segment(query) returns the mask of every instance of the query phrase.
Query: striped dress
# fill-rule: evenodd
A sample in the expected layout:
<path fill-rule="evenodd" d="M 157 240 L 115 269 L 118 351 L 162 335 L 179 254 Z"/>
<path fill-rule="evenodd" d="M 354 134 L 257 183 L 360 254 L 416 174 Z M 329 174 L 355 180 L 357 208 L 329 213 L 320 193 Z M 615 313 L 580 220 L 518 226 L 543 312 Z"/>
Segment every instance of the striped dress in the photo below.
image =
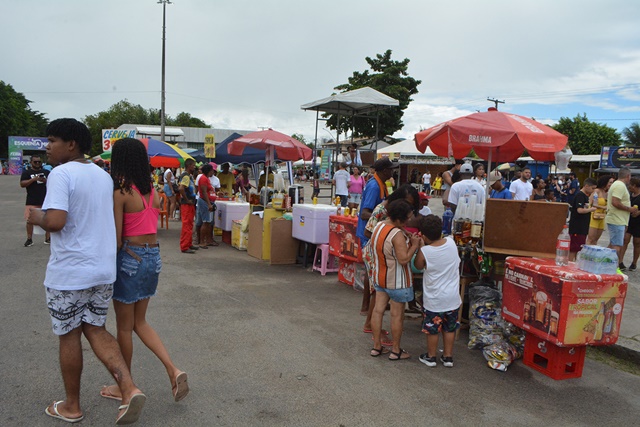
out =
<path fill-rule="evenodd" d="M 398 262 L 392 242 L 397 233 L 401 233 L 405 239 L 406 244 L 409 245 L 409 238 L 405 236 L 400 228 L 381 222 L 376 225 L 370 240 L 365 247 L 365 260 L 370 280 L 371 286 L 376 285 L 382 288 L 391 289 L 402 289 L 411 287 L 411 276 L 409 264 L 403 266 Z"/>

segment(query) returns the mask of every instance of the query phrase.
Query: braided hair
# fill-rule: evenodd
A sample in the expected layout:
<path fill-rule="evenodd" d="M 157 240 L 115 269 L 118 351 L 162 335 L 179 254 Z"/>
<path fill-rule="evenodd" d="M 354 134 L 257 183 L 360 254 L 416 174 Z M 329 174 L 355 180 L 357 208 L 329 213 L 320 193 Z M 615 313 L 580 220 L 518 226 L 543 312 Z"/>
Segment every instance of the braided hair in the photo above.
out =
<path fill-rule="evenodd" d="M 135 185 L 143 196 L 151 192 L 151 179 L 149 173 L 149 159 L 146 148 L 141 141 L 133 138 L 125 138 L 117 141 L 113 146 L 111 156 L 111 174 L 114 184 L 114 190 L 120 189 L 122 193 L 127 192 L 132 194 L 132 186 Z"/>

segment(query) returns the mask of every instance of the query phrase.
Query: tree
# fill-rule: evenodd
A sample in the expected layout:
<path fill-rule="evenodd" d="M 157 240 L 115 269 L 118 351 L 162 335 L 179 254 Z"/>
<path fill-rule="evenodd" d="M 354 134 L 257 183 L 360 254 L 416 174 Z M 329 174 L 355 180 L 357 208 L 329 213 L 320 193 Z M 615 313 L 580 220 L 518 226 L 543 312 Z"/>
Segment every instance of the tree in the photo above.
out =
<path fill-rule="evenodd" d="M 633 122 L 629 127 L 625 127 L 622 131 L 622 136 L 627 140 L 627 145 L 636 146 L 640 146 L 640 126 L 637 122 Z"/>
<path fill-rule="evenodd" d="M 102 129 L 106 129 L 117 128 L 123 124 L 136 124 L 160 126 L 161 122 L 160 117 L 160 110 L 151 108 L 145 109 L 139 105 L 134 105 L 125 99 L 113 105 L 107 110 L 91 115 L 86 116 L 83 120 L 91 132 L 92 138 L 92 144 L 91 155 L 95 155 L 102 152 Z M 197 127 L 209 127 L 205 122 L 185 112 L 180 112 L 175 119 L 167 115 L 166 120 L 166 126 Z"/>
<path fill-rule="evenodd" d="M 304 144 L 308 147 L 312 149 L 314 148 L 314 144 L 307 141 L 306 141 L 305 137 L 301 134 L 295 134 L 295 133 L 290 136 Z"/>
<path fill-rule="evenodd" d="M 15 91 L 11 85 L 0 80 L 0 157 L 4 158 L 8 157 L 8 136 L 47 136 L 44 135 L 48 122 L 43 113 L 32 110 L 29 104 L 32 102 L 25 97 L 22 93 Z"/>
<path fill-rule="evenodd" d="M 370 87 L 399 101 L 399 107 L 384 110 L 379 113 L 379 128 L 378 135 L 376 135 L 376 118 L 346 117 L 340 116 L 340 132 L 345 132 L 352 128 L 355 137 L 368 137 L 392 135 L 403 127 L 402 119 L 404 111 L 412 100 L 411 96 L 418 93 L 417 87 L 421 84 L 421 80 L 416 80 L 408 75 L 407 70 L 410 60 L 406 58 L 401 61 L 395 61 L 391 59 L 392 50 L 388 50 L 383 54 L 377 54 L 375 58 L 366 57 L 365 59 L 372 71 L 366 70 L 362 72 L 354 71 L 352 77 L 348 78 L 348 83 L 337 86 L 334 89 L 344 92 L 365 87 Z M 327 126 L 335 130 L 337 126 L 337 114 L 324 114 L 323 117 L 328 117 Z"/>
<path fill-rule="evenodd" d="M 606 125 L 603 125 L 589 121 L 584 112 L 582 116 L 578 114 L 575 118 L 571 119 L 563 117 L 552 128 L 568 137 L 568 142 L 573 154 L 583 155 L 592 154 L 600 154 L 602 146 L 614 146 L 621 145 L 622 142 L 620 134 L 614 129 Z"/>

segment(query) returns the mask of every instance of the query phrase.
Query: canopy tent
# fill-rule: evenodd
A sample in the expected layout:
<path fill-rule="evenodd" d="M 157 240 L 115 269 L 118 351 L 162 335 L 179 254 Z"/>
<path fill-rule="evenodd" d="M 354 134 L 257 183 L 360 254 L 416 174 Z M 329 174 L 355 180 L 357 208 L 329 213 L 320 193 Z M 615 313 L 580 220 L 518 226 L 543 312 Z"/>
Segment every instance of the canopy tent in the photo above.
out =
<path fill-rule="evenodd" d="M 399 106 L 399 101 L 369 87 L 365 87 L 358 89 L 341 93 L 309 103 L 302 105 L 300 109 L 307 110 L 320 111 L 328 113 L 343 115 L 366 114 L 379 111 L 387 108 Z"/>
<path fill-rule="evenodd" d="M 411 156 L 438 157 L 428 146 L 425 150 L 424 153 L 419 150 L 418 149 L 413 139 L 406 139 L 395 144 L 389 145 L 383 148 L 377 150 L 378 155 L 383 154 L 395 153 L 399 153 L 400 155 Z"/>

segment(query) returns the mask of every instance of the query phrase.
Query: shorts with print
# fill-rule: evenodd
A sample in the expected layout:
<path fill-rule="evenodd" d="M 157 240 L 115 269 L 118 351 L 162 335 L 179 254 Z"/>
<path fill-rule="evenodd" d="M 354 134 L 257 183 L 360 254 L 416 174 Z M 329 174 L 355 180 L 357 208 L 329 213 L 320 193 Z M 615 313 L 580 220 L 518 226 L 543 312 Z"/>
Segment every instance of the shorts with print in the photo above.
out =
<path fill-rule="evenodd" d="M 162 262 L 159 251 L 159 247 L 137 246 L 128 246 L 126 241 L 117 255 L 117 276 L 114 285 L 113 300 L 127 304 L 132 304 L 138 301 L 155 296 L 158 284 L 159 274 L 162 268 Z"/>
<path fill-rule="evenodd" d="M 409 302 L 414 300 L 414 292 L 413 288 L 389 289 L 383 288 L 374 283 L 374 288 L 376 292 L 383 292 L 387 294 L 392 301 L 399 303 L 404 303 Z"/>
<path fill-rule="evenodd" d="M 423 308 L 423 317 L 422 332 L 428 335 L 436 335 L 442 332 L 455 332 L 460 326 L 458 319 L 458 309 L 442 312 L 432 312 Z"/>
<path fill-rule="evenodd" d="M 52 329 L 55 335 L 64 335 L 80 326 L 84 323 L 99 327 L 104 326 L 109 305 L 111 299 L 113 294 L 113 284 L 106 284 L 92 287 L 87 289 L 75 290 L 58 290 L 46 287 L 46 294 L 47 304 L 52 323 Z"/>

